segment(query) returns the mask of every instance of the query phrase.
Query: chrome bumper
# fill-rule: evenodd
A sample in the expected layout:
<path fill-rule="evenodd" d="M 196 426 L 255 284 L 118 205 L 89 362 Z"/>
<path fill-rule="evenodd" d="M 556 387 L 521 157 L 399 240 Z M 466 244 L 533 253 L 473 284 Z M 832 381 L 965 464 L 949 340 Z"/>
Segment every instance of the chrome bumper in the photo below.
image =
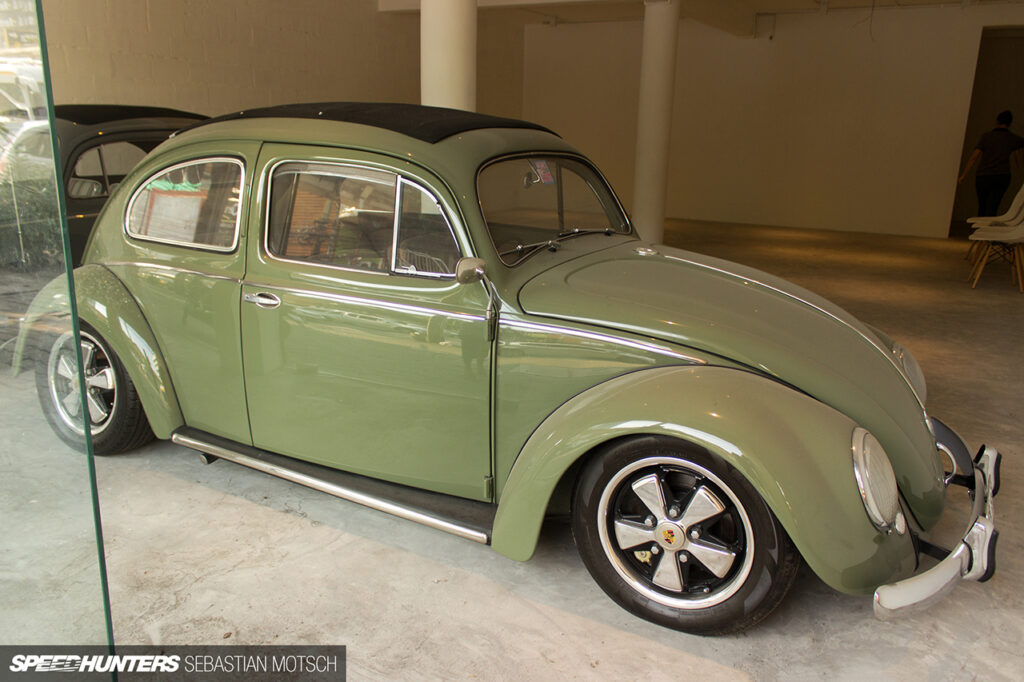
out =
<path fill-rule="evenodd" d="M 964 471 L 953 480 L 971 489 L 973 503 L 969 526 L 961 541 L 938 564 L 923 572 L 903 580 L 878 587 L 874 595 L 874 614 L 883 620 L 924 609 L 939 600 L 962 580 L 972 580 L 983 582 L 991 578 L 995 570 L 995 554 L 998 532 L 994 525 L 993 498 L 998 491 L 1000 455 L 994 448 L 985 446 L 974 460 L 967 458 L 972 471 Z M 966 446 L 953 431 L 936 420 L 936 433 L 940 440 L 939 447 L 946 452 L 966 452 Z M 964 457 L 955 457 L 962 469 Z"/>

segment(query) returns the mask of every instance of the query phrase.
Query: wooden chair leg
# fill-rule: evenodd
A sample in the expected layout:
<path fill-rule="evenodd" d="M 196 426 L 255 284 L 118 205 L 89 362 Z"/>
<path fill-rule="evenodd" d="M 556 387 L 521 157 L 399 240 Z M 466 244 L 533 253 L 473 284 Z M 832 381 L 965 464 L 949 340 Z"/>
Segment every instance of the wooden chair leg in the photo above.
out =
<path fill-rule="evenodd" d="M 965 257 L 972 265 L 976 262 L 977 255 L 982 246 L 982 242 L 978 240 L 973 240 Z"/>
<path fill-rule="evenodd" d="M 975 273 L 978 267 L 978 263 L 979 259 L 976 254 L 971 260 L 969 273 L 967 279 L 968 282 L 972 282 L 974 278 Z M 981 242 L 976 242 L 979 246 L 979 250 L 984 250 L 985 243 Z"/>
<path fill-rule="evenodd" d="M 1015 285 L 1017 284 L 1018 276 L 1018 263 L 1019 259 L 1016 245 L 1012 245 L 1008 247 L 1008 253 L 1011 276 L 1011 283 Z"/>
<path fill-rule="evenodd" d="M 1015 245 L 1014 252 L 1014 265 L 1016 269 L 1018 287 L 1020 292 L 1024 294 L 1024 243 L 1019 243 Z"/>
<path fill-rule="evenodd" d="M 975 288 L 983 270 L 988 261 L 989 255 L 992 248 L 992 242 L 985 242 L 985 246 L 972 274 L 973 274 L 972 289 Z"/>

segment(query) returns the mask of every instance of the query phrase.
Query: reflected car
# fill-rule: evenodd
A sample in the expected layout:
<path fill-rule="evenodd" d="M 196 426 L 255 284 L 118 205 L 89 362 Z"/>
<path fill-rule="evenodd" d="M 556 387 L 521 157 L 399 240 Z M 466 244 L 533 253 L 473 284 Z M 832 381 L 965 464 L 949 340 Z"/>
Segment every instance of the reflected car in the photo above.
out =
<path fill-rule="evenodd" d="M 172 137 L 125 177 L 103 210 L 75 280 L 81 337 L 44 335 L 46 316 L 67 304 L 61 281 L 39 294 L 16 349 L 19 364 L 29 347 L 41 349 L 35 372 L 42 405 L 56 433 L 71 444 L 82 442 L 87 422 L 96 454 L 127 452 L 156 436 L 202 452 L 206 461 L 228 460 L 481 543 L 515 560 L 530 559 L 546 515 L 567 513 L 583 563 L 609 597 L 643 619 L 695 634 L 728 634 L 759 623 L 784 599 L 803 560 L 829 586 L 846 593 L 873 595 L 876 614 L 887 617 L 928 604 L 961 580 L 988 580 L 995 570 L 994 496 L 998 489 L 999 453 L 985 446 L 974 457 L 953 430 L 926 413 L 926 384 L 917 362 L 905 347 L 809 291 L 751 268 L 641 240 L 604 176 L 579 151 L 540 125 L 465 112 L 398 104 L 323 103 L 250 110 L 202 122 Z M 969 487 L 974 500 L 960 542 L 940 549 L 931 534 L 943 516 L 949 485 Z M 84 386 L 75 371 L 75 348 L 82 349 Z"/>
<path fill-rule="evenodd" d="M 54 109 L 56 130 L 60 151 L 73 266 L 79 265 L 96 216 L 111 193 L 136 164 L 175 131 L 205 118 L 198 114 L 166 108 L 114 105 L 56 105 Z M 0 154 L 0 181 L 11 184 L 16 189 L 25 182 L 35 182 L 54 177 L 48 121 L 27 121 L 15 131 Z"/>

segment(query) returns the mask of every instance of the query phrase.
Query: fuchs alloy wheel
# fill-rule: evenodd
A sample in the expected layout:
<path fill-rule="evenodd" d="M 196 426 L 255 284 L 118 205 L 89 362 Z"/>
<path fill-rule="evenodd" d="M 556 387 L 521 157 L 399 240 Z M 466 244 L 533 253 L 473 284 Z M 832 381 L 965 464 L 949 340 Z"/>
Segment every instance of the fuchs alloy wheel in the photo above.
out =
<path fill-rule="evenodd" d="M 623 607 L 646 620 L 694 634 L 726 634 L 747 628 L 765 618 L 780 602 L 793 583 L 800 557 L 772 512 L 745 478 L 729 464 L 703 450 L 669 438 L 646 437 L 618 442 L 597 453 L 578 480 L 573 503 L 573 534 L 586 567 L 604 591 Z"/>
<path fill-rule="evenodd" d="M 84 411 L 88 416 L 94 452 L 98 454 L 113 454 L 136 447 L 149 441 L 153 436 L 136 391 L 122 363 L 96 331 L 83 323 L 80 332 L 86 401 L 83 407 L 73 335 L 69 330 L 44 345 L 45 350 L 36 367 L 37 391 L 46 417 L 61 439 L 80 450 L 84 448 Z"/>

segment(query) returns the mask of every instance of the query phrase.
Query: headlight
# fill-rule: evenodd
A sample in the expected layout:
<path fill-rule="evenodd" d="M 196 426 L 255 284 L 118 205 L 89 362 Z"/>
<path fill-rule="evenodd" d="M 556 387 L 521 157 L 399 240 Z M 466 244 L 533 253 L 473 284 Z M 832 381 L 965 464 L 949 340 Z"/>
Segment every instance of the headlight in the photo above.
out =
<path fill-rule="evenodd" d="M 859 427 L 854 430 L 852 447 L 854 472 L 862 499 L 869 518 L 878 529 L 887 532 L 894 530 L 901 534 L 906 530 L 906 521 L 899 507 L 898 490 L 894 473 L 888 457 L 878 440 L 865 429 Z"/>
<path fill-rule="evenodd" d="M 898 343 L 893 343 L 891 351 L 896 360 L 898 366 L 900 367 L 917 394 L 921 401 L 922 405 L 926 405 L 927 393 L 927 389 L 924 375 L 918 363 L 914 357 L 905 347 Z"/>

